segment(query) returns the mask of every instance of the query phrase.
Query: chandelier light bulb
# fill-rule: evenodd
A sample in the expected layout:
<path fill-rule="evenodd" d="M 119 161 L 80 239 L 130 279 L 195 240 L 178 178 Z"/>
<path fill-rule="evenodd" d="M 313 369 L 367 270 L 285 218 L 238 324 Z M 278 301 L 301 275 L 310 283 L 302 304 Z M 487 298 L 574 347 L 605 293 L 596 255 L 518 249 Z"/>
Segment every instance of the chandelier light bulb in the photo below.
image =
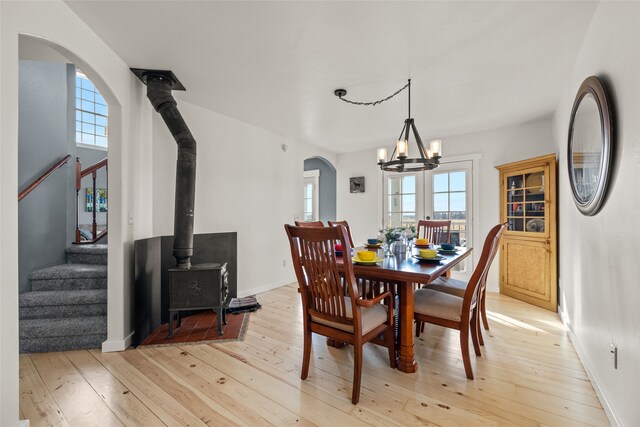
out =
<path fill-rule="evenodd" d="M 382 163 L 386 162 L 387 154 L 387 149 L 385 148 L 378 148 L 377 153 L 378 163 Z"/>
<path fill-rule="evenodd" d="M 427 152 L 427 158 L 430 159 L 433 157 L 433 153 L 431 149 L 428 149 Z"/>
<path fill-rule="evenodd" d="M 442 157 L 441 147 L 442 149 L 442 141 L 439 139 L 435 139 L 431 141 L 430 142 L 430 150 L 434 156 Z"/>
<path fill-rule="evenodd" d="M 406 140 L 401 139 L 397 141 L 397 149 L 398 157 L 400 158 L 409 156 L 408 155 L 408 144 Z"/>

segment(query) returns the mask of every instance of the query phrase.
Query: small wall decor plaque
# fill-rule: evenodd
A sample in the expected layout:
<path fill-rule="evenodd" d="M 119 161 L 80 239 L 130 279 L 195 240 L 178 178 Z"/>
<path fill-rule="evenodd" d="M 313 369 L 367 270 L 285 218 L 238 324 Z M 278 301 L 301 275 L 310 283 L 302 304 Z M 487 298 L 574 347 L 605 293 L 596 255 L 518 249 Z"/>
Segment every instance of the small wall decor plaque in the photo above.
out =
<path fill-rule="evenodd" d="M 350 180 L 350 193 L 364 193 L 365 191 L 365 179 L 362 175 L 362 177 L 351 177 Z"/>

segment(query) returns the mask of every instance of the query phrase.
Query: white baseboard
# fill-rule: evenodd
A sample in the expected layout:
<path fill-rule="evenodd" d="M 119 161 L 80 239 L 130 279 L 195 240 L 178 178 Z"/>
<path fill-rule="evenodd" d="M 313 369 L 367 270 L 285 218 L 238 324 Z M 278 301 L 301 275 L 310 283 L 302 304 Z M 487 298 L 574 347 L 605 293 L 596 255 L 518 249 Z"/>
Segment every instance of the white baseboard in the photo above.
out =
<path fill-rule="evenodd" d="M 568 335 L 577 354 L 600 402 L 608 419 L 613 427 L 620 427 L 621 425 L 614 413 L 609 402 L 605 396 L 590 365 L 585 352 L 579 343 L 561 306 L 559 304 L 558 309 L 559 317 L 566 328 Z"/>
<path fill-rule="evenodd" d="M 102 343 L 102 352 L 117 352 L 126 350 L 127 348 L 131 346 L 132 338 L 134 334 L 134 330 L 123 340 L 108 340 Z"/>
<path fill-rule="evenodd" d="M 30 427 L 30 420 L 28 419 L 24 420 L 19 420 L 16 426 L 19 427 Z"/>
<path fill-rule="evenodd" d="M 264 292 L 290 284 L 296 282 L 291 280 L 286 280 L 288 281 L 274 283 L 261 286 L 252 288 L 238 292 L 238 297 L 244 297 Z"/>

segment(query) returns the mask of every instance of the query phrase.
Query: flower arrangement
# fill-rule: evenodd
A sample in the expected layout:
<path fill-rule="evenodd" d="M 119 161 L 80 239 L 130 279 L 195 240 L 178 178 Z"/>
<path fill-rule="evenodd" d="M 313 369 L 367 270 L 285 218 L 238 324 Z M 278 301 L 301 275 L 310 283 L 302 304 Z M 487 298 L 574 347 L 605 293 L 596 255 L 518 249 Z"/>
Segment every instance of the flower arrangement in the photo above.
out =
<path fill-rule="evenodd" d="M 416 231 L 416 227 L 414 225 L 410 226 L 406 226 L 394 227 L 388 225 L 383 229 L 379 230 L 380 235 L 384 236 L 383 242 L 388 243 L 392 243 L 402 239 L 411 240 L 414 236 Z"/>

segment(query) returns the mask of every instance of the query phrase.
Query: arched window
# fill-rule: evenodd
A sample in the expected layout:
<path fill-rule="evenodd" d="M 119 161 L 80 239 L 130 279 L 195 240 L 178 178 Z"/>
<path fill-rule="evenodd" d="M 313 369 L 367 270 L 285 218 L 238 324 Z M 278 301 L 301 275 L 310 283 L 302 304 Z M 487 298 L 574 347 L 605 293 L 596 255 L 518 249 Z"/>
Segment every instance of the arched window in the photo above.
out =
<path fill-rule="evenodd" d="M 108 131 L 108 107 L 106 102 L 96 87 L 78 68 L 76 71 L 76 143 L 89 146 L 106 148 L 108 145 L 107 139 Z"/>

